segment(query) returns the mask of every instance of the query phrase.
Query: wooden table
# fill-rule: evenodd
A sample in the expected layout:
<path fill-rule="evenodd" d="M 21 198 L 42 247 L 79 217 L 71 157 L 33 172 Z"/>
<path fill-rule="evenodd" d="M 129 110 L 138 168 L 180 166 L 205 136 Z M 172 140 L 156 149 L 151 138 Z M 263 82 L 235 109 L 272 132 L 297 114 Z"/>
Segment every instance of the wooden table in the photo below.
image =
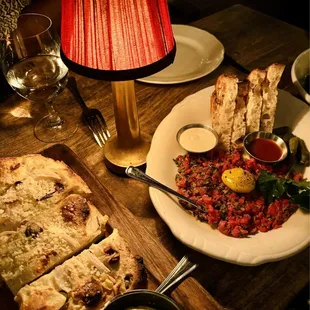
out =
<path fill-rule="evenodd" d="M 147 186 L 134 180 L 112 174 L 103 163 L 104 151 L 98 147 L 87 127 L 79 119 L 80 127 L 75 136 L 64 142 L 78 155 L 97 177 L 105 189 L 102 197 L 110 206 L 109 212 L 111 225 L 117 227 L 130 244 L 135 252 L 143 256 L 149 272 L 149 287 L 154 288 L 159 284 L 183 255 L 188 253 L 200 264 L 199 268 L 171 294 L 185 309 L 216 309 L 220 308 L 239 309 L 284 309 L 305 286 L 309 280 L 309 250 L 307 249 L 288 259 L 278 262 L 264 264 L 256 267 L 242 267 L 214 259 L 191 250 L 175 239 L 166 225 L 157 214 L 150 199 Z M 293 61 L 300 52 L 308 48 L 308 34 L 300 29 L 237 4 L 227 9 L 193 23 L 194 26 L 204 29 L 215 35 L 224 45 L 226 53 L 248 69 L 263 68 L 274 62 L 280 62 L 287 65 L 279 87 L 296 94 L 290 79 L 290 71 Z M 233 68 L 222 63 L 214 72 L 198 80 L 184 84 L 164 86 L 136 83 L 136 91 L 141 128 L 145 133 L 152 135 L 161 121 L 177 103 L 187 96 L 215 83 L 217 77 L 222 73 L 234 73 L 243 76 Z M 33 134 L 33 125 L 45 112 L 41 106 L 27 102 L 14 94 L 5 102 L 0 105 L 0 156 L 16 156 L 29 153 L 37 153 L 50 146 L 37 140 Z M 99 108 L 103 114 L 112 134 L 115 134 L 111 88 L 110 83 L 86 78 L 72 73 L 76 78 L 82 95 L 89 106 Z M 69 91 L 65 90 L 55 101 L 57 110 L 74 112 L 79 118 L 81 110 Z M 32 118 L 17 118 L 11 112 L 17 108 L 30 113 Z M 3 302 L 0 301 L 1 309 L 14 308 L 8 300 L 6 308 L 2 308 Z"/>

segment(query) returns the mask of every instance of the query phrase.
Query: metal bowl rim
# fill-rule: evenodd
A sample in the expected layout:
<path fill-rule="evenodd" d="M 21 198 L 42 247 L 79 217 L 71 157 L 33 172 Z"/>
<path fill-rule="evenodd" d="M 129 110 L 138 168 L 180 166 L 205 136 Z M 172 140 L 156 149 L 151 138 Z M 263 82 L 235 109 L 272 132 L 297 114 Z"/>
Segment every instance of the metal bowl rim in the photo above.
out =
<path fill-rule="evenodd" d="M 248 154 L 255 159 L 261 162 L 268 163 L 277 163 L 282 161 L 286 158 L 288 154 L 288 150 L 287 146 L 285 142 L 282 138 L 275 134 L 271 132 L 261 131 L 257 131 L 249 133 L 244 137 L 243 142 L 243 147 Z M 273 161 L 269 161 L 263 160 L 253 155 L 248 149 L 247 144 L 252 141 L 259 138 L 261 138 L 273 141 L 279 146 L 282 152 L 281 157 L 277 160 Z M 272 139 L 270 138 L 265 136 L 261 137 L 260 134 L 270 135 L 271 136 L 275 138 L 276 139 Z M 248 142 L 247 141 L 251 136 L 255 137 Z M 281 141 L 281 145 L 277 143 L 277 141 Z"/>
<path fill-rule="evenodd" d="M 128 296 L 133 295 L 141 294 L 154 295 L 159 298 L 165 299 L 166 300 L 172 304 L 175 308 L 181 310 L 180 308 L 172 298 L 164 294 L 159 293 L 148 289 L 134 289 L 117 296 L 106 304 L 103 309 L 103 310 L 107 308 L 107 307 L 115 302 L 120 299 L 125 298 Z M 128 305 L 128 307 L 131 307 L 131 305 Z"/>
<path fill-rule="evenodd" d="M 177 141 L 180 146 L 187 151 L 191 153 L 196 153 L 196 154 L 200 153 L 204 153 L 211 150 L 217 146 L 218 144 L 219 137 L 218 134 L 215 129 L 208 125 L 206 125 L 202 123 L 190 123 L 180 128 L 177 133 L 176 138 Z M 199 152 L 195 152 L 187 150 L 187 149 L 182 146 L 179 140 L 182 133 L 191 128 L 203 128 L 209 131 L 215 136 L 216 140 L 216 142 L 213 148 L 203 151 Z"/>

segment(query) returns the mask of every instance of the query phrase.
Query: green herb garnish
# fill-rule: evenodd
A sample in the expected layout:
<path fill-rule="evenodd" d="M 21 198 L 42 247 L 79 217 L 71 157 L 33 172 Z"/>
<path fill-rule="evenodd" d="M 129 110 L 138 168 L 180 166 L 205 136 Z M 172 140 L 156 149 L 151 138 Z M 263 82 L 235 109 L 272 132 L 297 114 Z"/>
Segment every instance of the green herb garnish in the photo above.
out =
<path fill-rule="evenodd" d="M 310 211 L 310 181 L 305 181 L 297 182 L 291 179 L 281 178 L 274 175 L 264 170 L 263 170 L 259 176 L 258 181 L 259 189 L 263 192 L 265 204 L 268 205 L 276 199 L 280 199 L 281 197 L 285 195 L 289 198 L 292 203 L 297 204 L 302 208 Z"/>

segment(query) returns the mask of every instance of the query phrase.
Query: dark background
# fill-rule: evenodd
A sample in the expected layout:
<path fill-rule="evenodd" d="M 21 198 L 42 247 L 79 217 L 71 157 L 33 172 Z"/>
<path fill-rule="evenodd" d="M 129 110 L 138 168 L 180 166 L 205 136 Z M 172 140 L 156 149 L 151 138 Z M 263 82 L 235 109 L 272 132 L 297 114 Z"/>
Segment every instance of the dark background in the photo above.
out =
<path fill-rule="evenodd" d="M 268 15 L 272 16 L 290 24 L 294 25 L 309 32 L 309 0 L 263 0 L 259 1 L 243 0 L 172 0 L 168 0 L 171 19 L 173 24 L 181 23 L 186 24 L 201 18 L 215 13 L 236 4 L 242 4 Z M 33 0 L 31 5 L 25 8 L 24 12 L 39 12 L 50 16 L 59 31 L 60 28 L 60 14 L 61 0 Z M 309 298 L 309 284 L 308 284 L 287 309 L 310 309 L 307 301 Z M 13 92 L 0 71 L 0 102 L 4 100 L 7 96 Z"/>
<path fill-rule="evenodd" d="M 309 31 L 309 0 L 239 0 L 167 0 L 169 6 L 172 23 L 189 23 L 201 18 L 215 13 L 236 4 L 241 4 L 294 25 Z M 25 9 L 28 11 L 39 11 L 51 17 L 55 23 L 59 24 L 61 0 L 32 0 L 32 4 Z"/>
<path fill-rule="evenodd" d="M 169 9 L 172 23 L 175 24 L 186 24 L 201 18 L 215 13 L 236 4 L 242 4 L 268 15 L 272 16 L 286 22 L 309 31 L 309 0 L 282 0 L 263 0 L 259 1 L 243 0 L 168 0 Z M 23 12 L 39 12 L 49 16 L 53 21 L 57 29 L 60 30 L 61 0 L 32 0 L 32 4 L 25 8 Z M 0 102 L 4 100 L 7 96 L 13 92 L 0 71 Z"/>
<path fill-rule="evenodd" d="M 274 17 L 291 24 L 295 25 L 308 31 L 309 33 L 309 0 L 264 0 L 257 1 L 249 0 L 168 0 L 172 22 L 175 23 L 185 23 L 193 21 L 212 14 L 236 4 L 241 4 L 254 9 L 263 13 Z"/>

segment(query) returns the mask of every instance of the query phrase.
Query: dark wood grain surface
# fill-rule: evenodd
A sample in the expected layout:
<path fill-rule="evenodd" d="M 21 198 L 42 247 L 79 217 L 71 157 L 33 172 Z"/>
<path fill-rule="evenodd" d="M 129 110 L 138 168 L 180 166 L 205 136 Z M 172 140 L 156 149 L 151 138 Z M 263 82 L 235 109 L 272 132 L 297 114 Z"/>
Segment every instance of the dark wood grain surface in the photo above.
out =
<path fill-rule="evenodd" d="M 65 90 L 55 101 L 56 110 L 67 111 L 76 115 L 80 126 L 78 132 L 64 143 L 74 151 L 101 184 L 100 193 L 108 208 L 106 212 L 111 216 L 110 223 L 113 227 L 117 227 L 128 240 L 136 253 L 144 256 L 144 261 L 150 273 L 150 288 L 155 288 L 164 278 L 182 256 L 187 253 L 200 264 L 199 268 L 171 294 L 185 309 L 216 309 L 220 307 L 232 309 L 285 309 L 289 303 L 305 286 L 309 280 L 309 249 L 305 250 L 288 259 L 253 267 L 244 267 L 231 264 L 208 257 L 190 249 L 174 238 L 169 229 L 156 212 L 149 197 L 147 186 L 134 180 L 112 174 L 104 165 L 104 150 L 98 147 L 87 128 L 80 119 L 81 110 L 69 91 Z M 279 87 L 297 95 L 290 79 L 290 68 L 297 55 L 309 47 L 308 34 L 302 30 L 242 6 L 238 5 L 195 22 L 194 26 L 204 29 L 215 35 L 224 45 L 226 53 L 248 69 L 263 68 L 274 62 L 281 62 L 287 65 Z M 174 106 L 187 96 L 215 83 L 217 77 L 222 73 L 229 72 L 245 77 L 230 65 L 223 64 L 212 73 L 198 80 L 178 85 L 155 85 L 136 83 L 136 92 L 141 129 L 147 134 L 153 135 L 158 125 Z M 30 103 L 13 94 L 8 100 L 0 105 L 0 156 L 15 156 L 30 153 L 37 153 L 51 146 L 36 140 L 33 134 L 33 126 L 38 118 L 45 114 L 44 106 Z M 80 91 L 88 106 L 98 108 L 104 116 L 112 134 L 115 133 L 111 87 L 110 83 L 82 77 L 72 73 L 76 77 Z M 28 117 L 17 117 L 21 112 Z M 0 296 L 5 293 L 2 289 Z"/>

